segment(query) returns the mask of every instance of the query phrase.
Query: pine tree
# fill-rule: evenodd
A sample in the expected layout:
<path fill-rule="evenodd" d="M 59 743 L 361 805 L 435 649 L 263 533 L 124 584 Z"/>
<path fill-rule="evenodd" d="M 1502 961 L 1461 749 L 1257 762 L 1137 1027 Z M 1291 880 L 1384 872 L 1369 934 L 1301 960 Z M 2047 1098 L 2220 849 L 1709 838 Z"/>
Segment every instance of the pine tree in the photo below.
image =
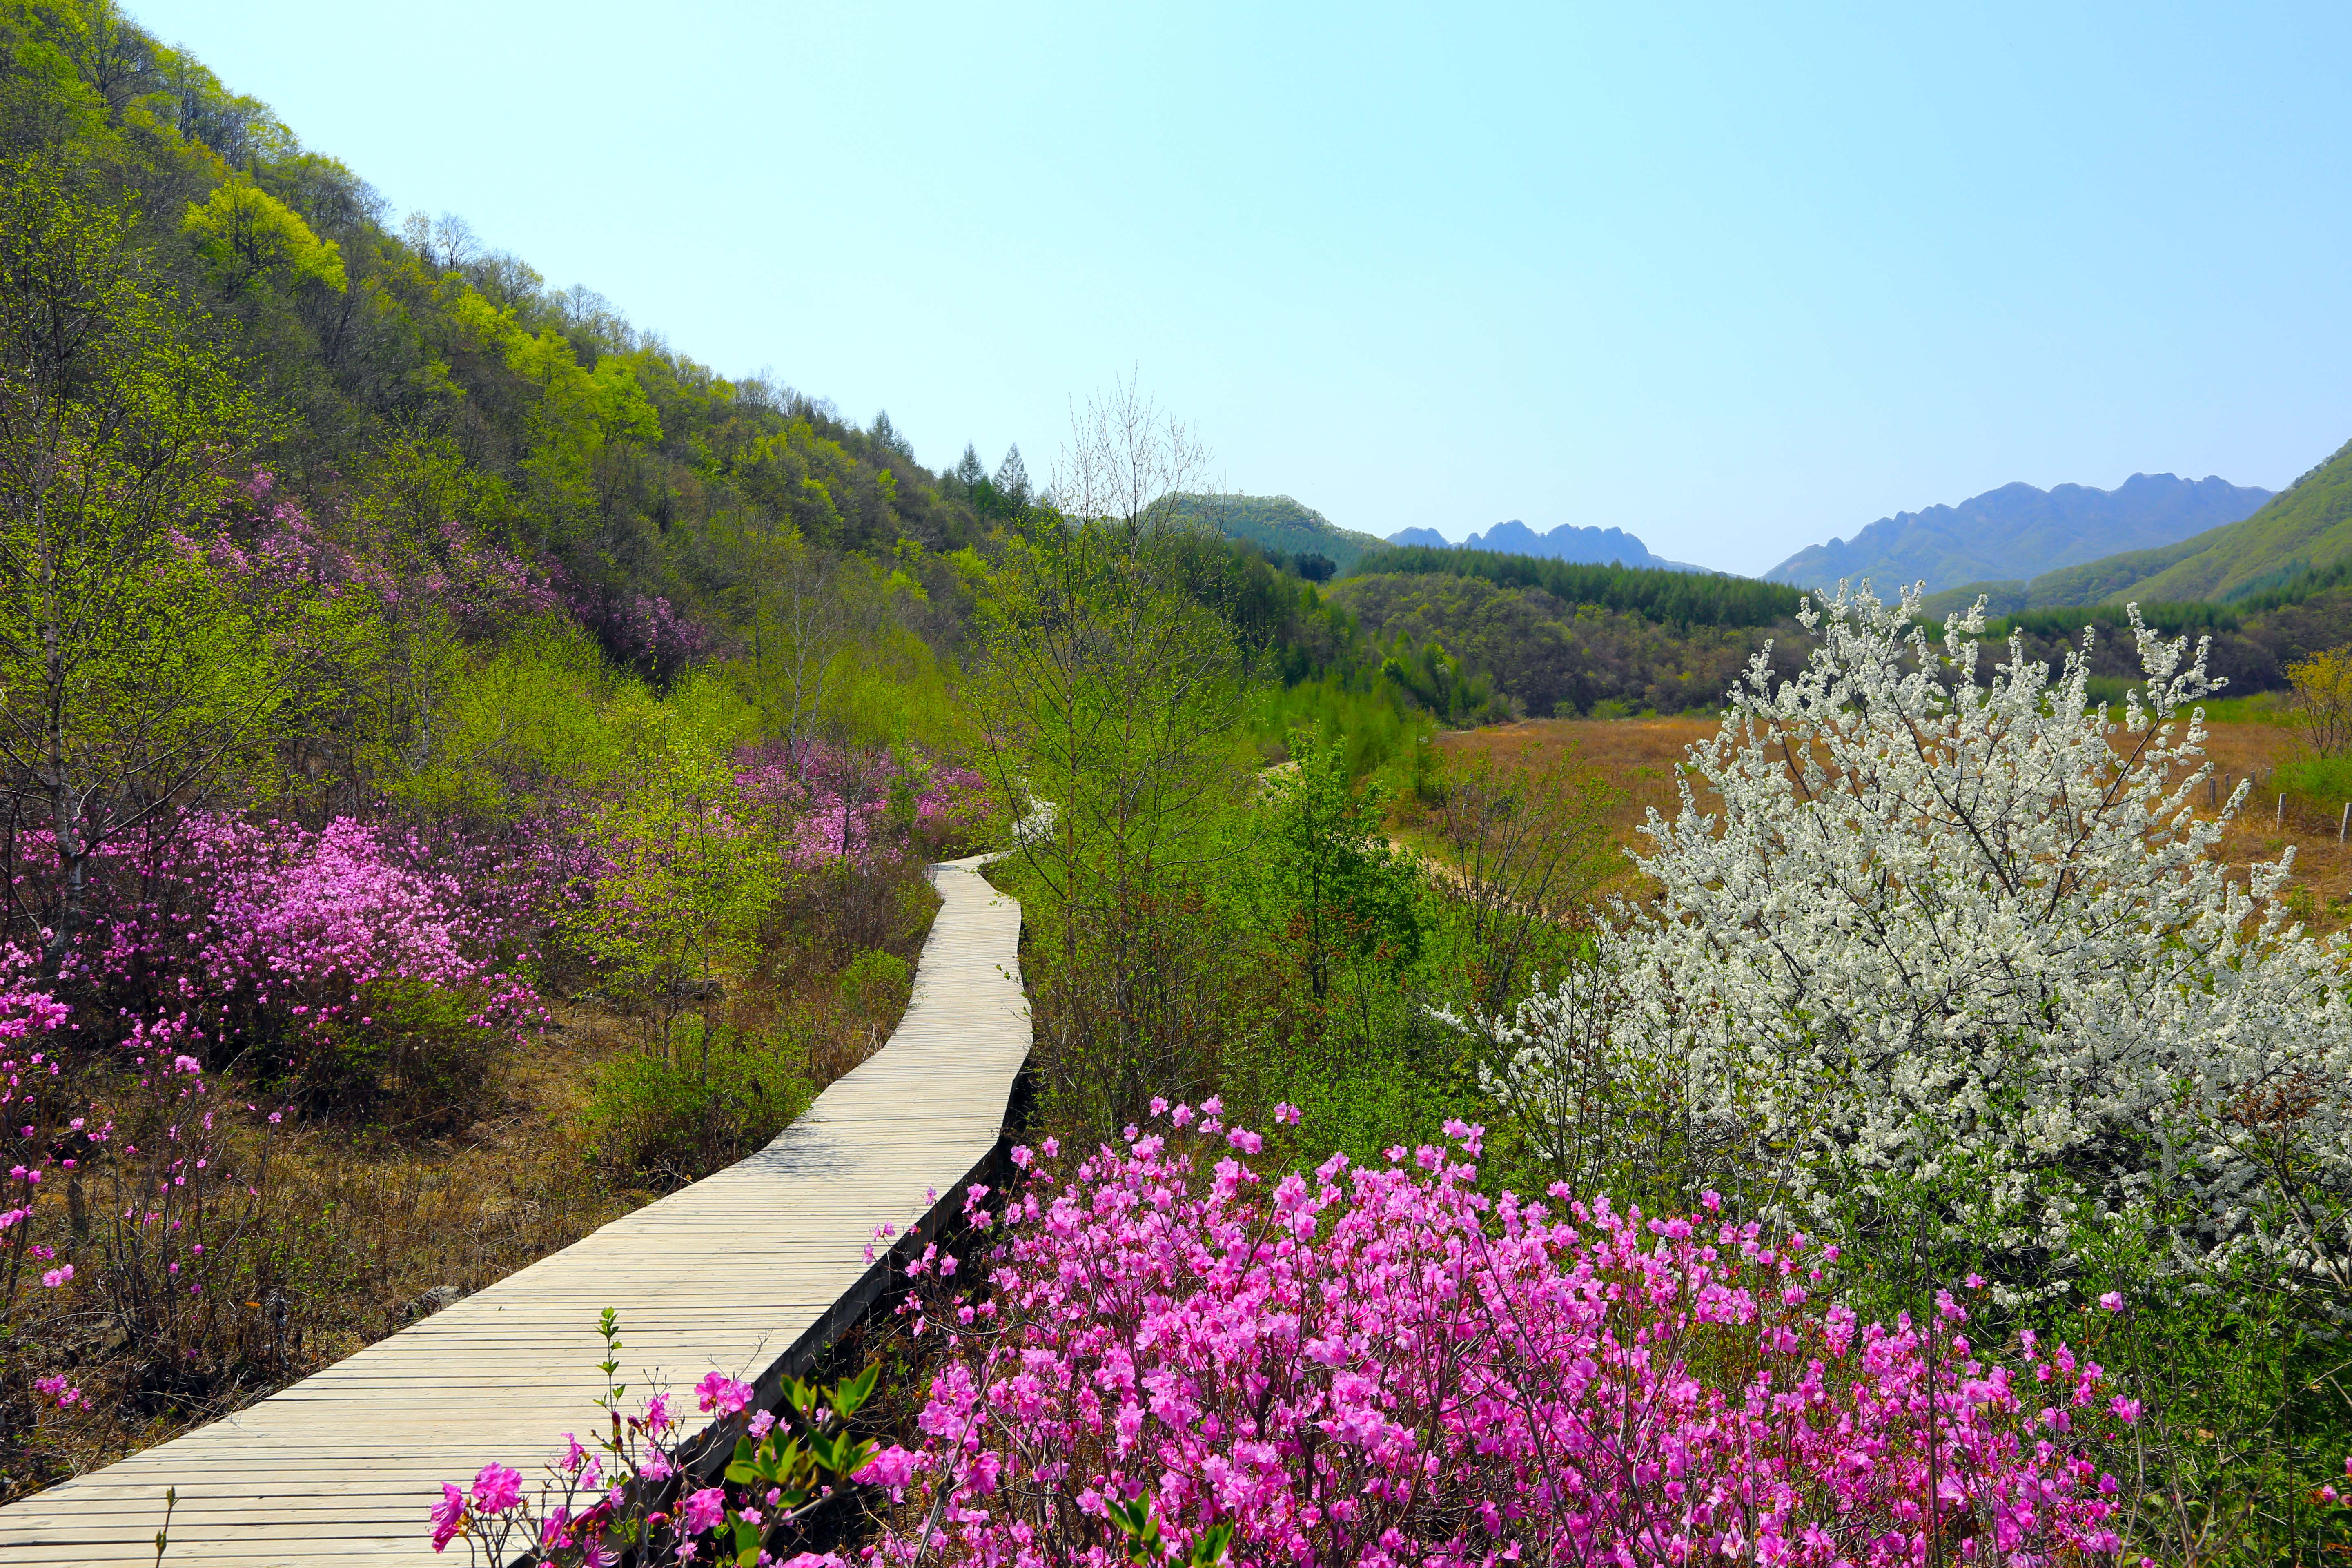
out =
<path fill-rule="evenodd" d="M 914 461 L 914 453 L 910 442 L 895 428 L 886 410 L 877 411 L 870 434 L 875 444 L 886 451 L 910 461 Z"/>
<path fill-rule="evenodd" d="M 968 442 L 964 452 L 952 471 L 952 477 L 968 487 L 986 479 L 986 472 L 972 443 Z"/>
<path fill-rule="evenodd" d="M 998 469 L 993 481 L 997 491 L 1016 512 L 1026 509 L 1032 499 L 1031 483 L 1016 443 L 1010 447 L 1005 458 Z"/>

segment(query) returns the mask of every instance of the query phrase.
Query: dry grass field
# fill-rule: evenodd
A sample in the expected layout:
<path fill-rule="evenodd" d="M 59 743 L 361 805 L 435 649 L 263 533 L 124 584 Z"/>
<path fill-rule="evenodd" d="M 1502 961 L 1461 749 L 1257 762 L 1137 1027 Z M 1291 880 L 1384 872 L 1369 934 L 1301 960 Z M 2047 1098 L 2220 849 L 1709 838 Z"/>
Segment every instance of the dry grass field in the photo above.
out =
<path fill-rule="evenodd" d="M 2242 780 L 2252 779 L 2252 798 L 2224 840 L 2223 852 L 2233 864 L 2274 858 L 2290 845 L 2295 848 L 2294 904 L 2315 930 L 2336 930 L 2352 919 L 2352 844 L 2338 846 L 2338 812 L 2290 795 L 2283 805 L 2268 784 L 2274 769 L 2302 745 L 2299 731 L 2270 710 L 2229 704 L 2209 725 L 2208 753 L 2215 766 L 2221 798 Z M 1713 736 L 1718 725 L 1711 717 L 1625 720 L 1540 720 L 1440 734 L 1437 745 L 1451 756 L 1489 755 L 1509 767 L 1538 767 L 1560 762 L 1597 772 L 1619 795 L 1610 818 L 1622 844 L 1643 848 L 1636 830 L 1652 806 L 1670 816 L 1679 801 L 1674 771 L 1690 745 Z"/>

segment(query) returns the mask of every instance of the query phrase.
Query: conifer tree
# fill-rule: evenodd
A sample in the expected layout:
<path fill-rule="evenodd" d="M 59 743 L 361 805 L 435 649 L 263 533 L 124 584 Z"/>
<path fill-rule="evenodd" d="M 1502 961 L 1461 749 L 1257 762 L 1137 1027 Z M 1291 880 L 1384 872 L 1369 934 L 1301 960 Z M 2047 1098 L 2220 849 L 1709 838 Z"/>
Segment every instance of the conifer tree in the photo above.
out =
<path fill-rule="evenodd" d="M 1016 442 L 1009 449 L 1006 457 L 997 471 L 993 482 L 998 492 L 1016 512 L 1025 509 L 1032 500 L 1032 487 Z"/>
<path fill-rule="evenodd" d="M 911 444 L 894 426 L 885 409 L 877 412 L 870 435 L 876 445 L 887 451 L 911 461 L 915 458 Z"/>

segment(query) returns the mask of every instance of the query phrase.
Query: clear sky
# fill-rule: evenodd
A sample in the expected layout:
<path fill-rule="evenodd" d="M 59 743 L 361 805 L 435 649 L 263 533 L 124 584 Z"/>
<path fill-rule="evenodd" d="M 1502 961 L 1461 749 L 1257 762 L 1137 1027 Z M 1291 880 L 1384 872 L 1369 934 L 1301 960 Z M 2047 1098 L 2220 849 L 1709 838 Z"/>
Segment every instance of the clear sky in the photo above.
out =
<path fill-rule="evenodd" d="M 128 0 L 132 14 L 373 182 L 398 212 L 452 212 L 561 285 L 583 282 L 725 374 L 765 368 L 863 422 L 882 406 L 935 468 L 974 440 L 992 468 L 1013 440 L 1042 474 L 1066 430 L 1068 400 L 1129 371 L 1200 428 L 1226 488 L 1296 496 L 1343 525 L 1382 534 L 1416 523 L 1458 536 L 1502 519 L 1626 527 L 1664 556 L 1758 573 L 1807 542 L 2014 480 L 2113 485 L 2137 470 L 2281 487 L 2352 437 L 2352 5 L 1998 5 L 1801 6 L 1244 5 L 636 5 L 510 0 L 417 9 L 256 0 Z"/>

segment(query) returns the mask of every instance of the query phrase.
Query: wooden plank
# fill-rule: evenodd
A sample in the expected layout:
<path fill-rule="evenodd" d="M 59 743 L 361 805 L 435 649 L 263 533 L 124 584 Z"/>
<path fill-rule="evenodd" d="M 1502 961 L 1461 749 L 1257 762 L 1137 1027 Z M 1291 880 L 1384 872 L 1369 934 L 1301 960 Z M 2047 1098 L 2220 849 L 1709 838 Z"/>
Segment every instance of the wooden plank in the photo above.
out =
<path fill-rule="evenodd" d="M 603 1385 L 595 1317 L 607 1305 L 620 1312 L 625 1381 L 641 1392 L 658 1380 L 683 1390 L 713 1367 L 772 1387 L 852 1320 L 883 1279 L 864 1253 L 878 1224 L 906 1232 L 953 1211 L 963 1185 L 995 1152 L 1014 1080 L 1029 1052 L 1030 1026 L 1018 967 L 1019 906 L 984 883 L 978 857 L 929 868 L 942 904 L 921 955 L 906 1016 L 883 1049 L 824 1092 L 790 1129 L 744 1161 L 633 1214 L 241 1412 L 0 1510 L 0 1563 L 151 1564 L 167 1486 L 181 1494 L 165 1563 L 303 1568 L 331 1563 L 446 1564 L 431 1552 L 425 1519 L 444 1480 L 462 1481 L 492 1458 L 530 1472 L 569 1430 L 590 1428 Z"/>

